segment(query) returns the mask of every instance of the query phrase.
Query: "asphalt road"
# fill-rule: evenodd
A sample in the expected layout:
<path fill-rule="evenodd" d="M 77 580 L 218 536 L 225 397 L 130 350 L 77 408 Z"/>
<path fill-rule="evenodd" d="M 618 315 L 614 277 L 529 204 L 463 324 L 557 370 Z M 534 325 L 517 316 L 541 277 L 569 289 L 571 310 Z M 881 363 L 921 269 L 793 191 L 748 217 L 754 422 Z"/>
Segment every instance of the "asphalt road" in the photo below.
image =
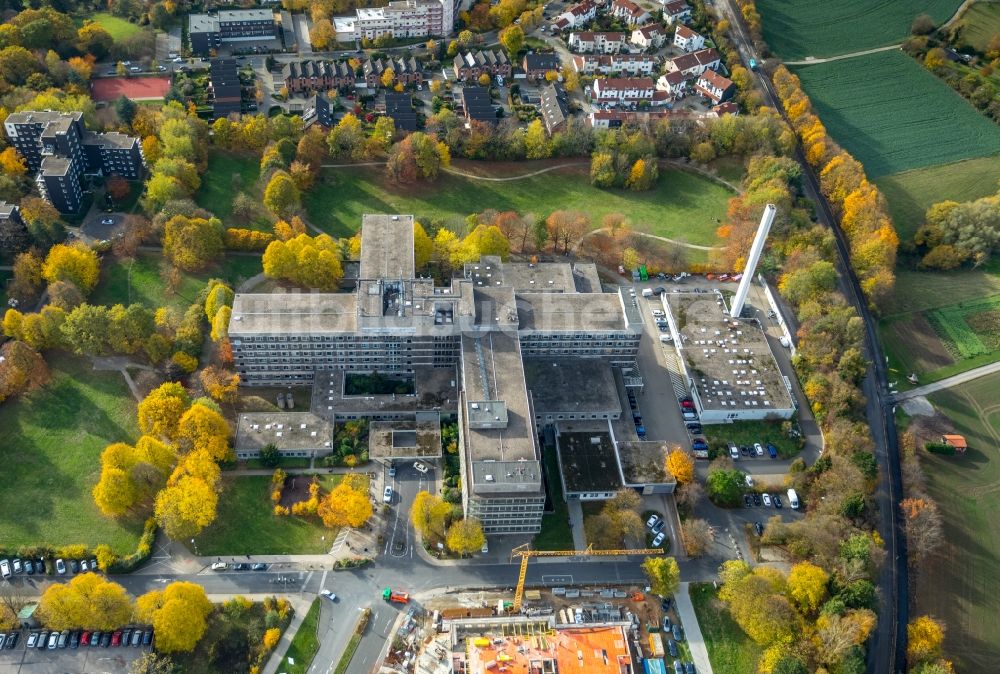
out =
<path fill-rule="evenodd" d="M 799 147 L 796 157 L 803 169 L 803 186 L 807 195 L 817 206 L 817 218 L 834 233 L 837 244 L 842 289 L 865 323 L 867 349 L 871 362 L 863 384 L 863 391 L 867 398 L 866 415 L 876 447 L 876 457 L 882 470 L 875 496 L 879 507 L 879 533 L 886 542 L 888 558 L 881 571 L 878 581 L 880 604 L 877 626 L 868 648 L 868 671 L 879 673 L 905 671 L 908 580 L 905 543 L 897 516 L 897 505 L 901 492 L 901 482 L 896 431 L 892 405 L 889 401 L 886 370 L 876 326 L 849 261 L 849 247 L 827 201 L 820 191 L 818 182 L 812 168 L 805 160 Z M 734 29 L 731 34 L 744 61 L 757 57 L 740 12 L 730 0 L 721 4 Z M 784 115 L 783 107 L 768 77 L 763 72 L 757 72 L 757 79 L 772 106 Z"/>

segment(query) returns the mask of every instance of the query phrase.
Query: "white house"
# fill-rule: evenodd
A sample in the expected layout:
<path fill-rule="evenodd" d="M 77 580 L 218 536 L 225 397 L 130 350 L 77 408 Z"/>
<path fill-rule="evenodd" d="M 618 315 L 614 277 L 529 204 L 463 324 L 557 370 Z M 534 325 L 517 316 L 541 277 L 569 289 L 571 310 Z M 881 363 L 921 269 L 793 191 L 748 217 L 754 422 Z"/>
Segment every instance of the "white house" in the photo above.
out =
<path fill-rule="evenodd" d="M 707 48 L 666 60 L 665 64 L 666 72 L 679 72 L 690 78 L 699 76 L 707 70 L 718 70 L 721 65 L 721 58 L 718 52 L 713 48 Z"/>
<path fill-rule="evenodd" d="M 626 43 L 626 34 L 621 32 L 604 32 L 582 31 L 570 33 L 568 42 L 569 48 L 573 51 L 580 53 L 615 54 L 623 50 Z"/>
<path fill-rule="evenodd" d="M 630 42 L 641 49 L 658 48 L 662 47 L 666 39 L 666 33 L 663 26 L 659 24 L 650 24 L 633 30 L 630 37 Z"/>
<path fill-rule="evenodd" d="M 584 1 L 569 8 L 554 19 L 553 24 L 556 29 L 561 30 L 576 28 L 584 25 L 596 18 L 597 4 L 589 0 Z"/>
<path fill-rule="evenodd" d="M 690 20 L 691 16 L 691 9 L 684 0 L 669 0 L 663 3 L 663 15 L 664 19 L 668 24 L 672 25 Z"/>
<path fill-rule="evenodd" d="M 687 90 L 687 79 L 681 72 L 671 72 L 661 75 L 658 79 L 656 85 L 657 90 L 661 91 L 668 92 L 675 97 L 683 97 Z"/>
<path fill-rule="evenodd" d="M 657 60 L 647 55 L 637 54 L 618 54 L 614 55 L 577 55 L 572 58 L 575 70 L 580 73 L 586 75 L 600 74 L 621 76 L 626 75 L 634 77 L 645 75 L 651 75 L 657 68 Z"/>
<path fill-rule="evenodd" d="M 732 96 L 736 88 L 733 82 L 727 78 L 710 69 L 699 76 L 695 86 L 696 91 L 710 99 L 712 103 L 717 105 L 723 102 Z"/>
<path fill-rule="evenodd" d="M 686 52 L 693 52 L 704 48 L 705 40 L 703 36 L 683 24 L 677 26 L 674 36 L 674 46 Z"/>
<path fill-rule="evenodd" d="M 655 88 L 652 78 L 599 78 L 594 80 L 592 87 L 593 99 L 599 103 L 620 104 L 627 103 L 652 102 L 654 98 Z"/>
<path fill-rule="evenodd" d="M 611 7 L 610 15 L 614 17 L 622 20 L 629 25 L 640 26 L 650 21 L 652 17 L 648 12 L 631 0 L 613 0 Z"/>

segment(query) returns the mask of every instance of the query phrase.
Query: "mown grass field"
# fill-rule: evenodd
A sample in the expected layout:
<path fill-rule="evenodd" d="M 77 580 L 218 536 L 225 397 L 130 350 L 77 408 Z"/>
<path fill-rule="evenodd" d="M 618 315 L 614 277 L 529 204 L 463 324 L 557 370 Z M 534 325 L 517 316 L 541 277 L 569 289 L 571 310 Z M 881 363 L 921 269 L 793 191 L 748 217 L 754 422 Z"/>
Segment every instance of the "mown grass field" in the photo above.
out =
<path fill-rule="evenodd" d="M 757 671 L 756 667 L 762 651 L 743 631 L 732 619 L 727 609 L 717 598 L 717 592 L 712 583 L 692 583 L 689 587 L 689 593 L 708 652 L 713 672 L 717 674 L 750 674 Z"/>
<path fill-rule="evenodd" d="M 270 229 L 258 223 L 238 222 L 232 218 L 232 205 L 234 197 L 242 191 L 255 198 L 259 198 L 256 182 L 259 177 L 259 157 L 247 156 L 219 150 L 209 152 L 208 169 L 202 176 L 202 183 L 194 198 L 198 205 L 210 211 L 222 220 L 226 227 L 245 227 L 263 229 Z"/>
<path fill-rule="evenodd" d="M 442 220 L 446 225 L 462 229 L 466 215 L 488 209 L 509 210 L 546 216 L 554 210 L 573 209 L 587 213 L 596 228 L 606 213 L 619 212 L 627 216 L 635 229 L 700 245 L 717 244 L 715 231 L 725 214 L 731 191 L 711 180 L 685 171 L 662 168 L 657 186 L 652 191 L 636 193 L 619 190 L 604 190 L 590 186 L 587 166 L 555 170 L 532 177 L 503 182 L 487 181 L 446 174 L 433 183 L 402 186 L 390 182 L 379 167 L 326 168 L 316 186 L 302 197 L 310 222 L 335 236 L 349 235 L 359 229 L 363 213 L 407 213 L 424 220 Z M 515 164 L 509 175 L 523 175 L 539 168 L 529 162 Z"/>
<path fill-rule="evenodd" d="M 794 67 L 817 112 L 833 138 L 864 164 L 868 176 L 872 178 L 963 159 L 993 155 L 1000 151 L 1000 136 L 996 126 L 946 85 L 902 52 L 891 51 L 816 65 Z"/>
<path fill-rule="evenodd" d="M 1000 33 L 1000 3 L 995 0 L 979 0 L 969 7 L 958 23 L 961 31 L 961 41 L 967 43 L 980 51 L 985 51 L 986 47 L 993 35 Z"/>
<path fill-rule="evenodd" d="M 43 389 L 0 404 L 0 425 L 3 435 L 0 451 L 0 491 L 3 495 L 3 506 L 0 510 L 0 545 L 11 550 L 23 545 L 47 544 L 54 546 L 81 543 L 91 546 L 106 542 L 120 553 L 133 552 L 142 528 L 142 521 L 121 522 L 101 516 L 93 502 L 91 492 L 99 477 L 101 453 L 108 444 L 119 441 L 132 442 L 138 437 L 135 415 L 136 405 L 121 375 L 116 372 L 95 372 L 85 360 L 63 354 L 49 353 L 46 357 L 52 371 L 52 381 Z"/>
<path fill-rule="evenodd" d="M 195 274 L 183 274 L 180 286 L 173 292 L 169 291 L 164 280 L 164 268 L 169 265 L 158 253 L 142 252 L 133 259 L 109 258 L 103 266 L 101 280 L 89 299 L 91 303 L 103 305 L 141 303 L 152 308 L 171 306 L 183 310 L 194 302 L 207 281 L 212 278 L 221 278 L 234 286 L 262 271 L 261 258 L 256 256 L 230 255 L 217 264 L 202 272 Z"/>
<path fill-rule="evenodd" d="M 256 554 L 268 555 L 287 554 L 321 554 L 329 551 L 337 534 L 337 529 L 327 529 L 318 518 L 304 518 L 292 516 L 275 516 L 270 498 L 270 476 L 223 476 L 223 492 L 219 498 L 217 519 L 196 538 L 197 552 L 202 555 L 217 556 Z M 343 476 L 330 474 L 318 476 L 324 492 L 336 485 Z M 298 475 L 295 479 L 308 481 L 308 477 Z"/>
<path fill-rule="evenodd" d="M 99 24 L 112 36 L 112 38 L 117 42 L 129 37 L 141 31 L 140 27 L 123 19 L 106 12 L 98 12 L 86 17 Z"/>
<path fill-rule="evenodd" d="M 961 4 L 961 0 L 927 0 L 916 4 L 908 0 L 842 0 L 838 2 L 825 2 L 817 0 L 758 0 L 756 5 L 763 18 L 764 39 L 773 51 L 785 60 L 796 60 L 811 56 L 819 58 L 859 51 L 900 42 L 907 36 L 913 19 L 920 13 L 929 13 L 938 25 L 948 19 Z"/>
<path fill-rule="evenodd" d="M 900 238 L 904 240 L 910 238 L 923 223 L 926 210 L 933 204 L 944 200 L 963 201 L 973 200 L 995 194 L 999 188 L 997 182 L 1000 175 L 1000 154 L 938 165 L 880 177 L 875 181 L 887 200 L 891 215 Z"/>
<path fill-rule="evenodd" d="M 327 600 L 318 596 L 312 603 L 298 630 L 292 640 L 285 654 L 280 669 L 287 674 L 304 674 L 308 670 L 319 647 L 319 641 L 317 632 L 322 602 Z"/>
<path fill-rule="evenodd" d="M 946 656 L 953 661 L 957 672 L 993 671 L 1000 660 L 1000 628 L 995 618 L 1000 611 L 1000 595 L 995 590 L 996 573 L 1000 565 L 1000 403 L 996 394 L 1000 389 L 1000 375 L 994 374 L 933 395 L 929 398 L 937 409 L 948 416 L 968 441 L 970 447 L 964 456 L 943 456 L 923 453 L 922 460 L 930 494 L 937 502 L 944 522 L 945 544 L 940 552 L 922 566 L 917 578 L 915 614 L 930 614 L 943 619 L 948 626 L 944 646 Z"/>

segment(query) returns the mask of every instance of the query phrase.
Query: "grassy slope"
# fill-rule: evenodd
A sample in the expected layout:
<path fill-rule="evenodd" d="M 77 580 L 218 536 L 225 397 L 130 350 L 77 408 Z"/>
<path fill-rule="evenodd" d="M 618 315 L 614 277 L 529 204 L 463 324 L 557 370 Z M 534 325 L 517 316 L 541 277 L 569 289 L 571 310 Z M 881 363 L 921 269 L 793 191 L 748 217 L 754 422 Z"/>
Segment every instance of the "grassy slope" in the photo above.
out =
<path fill-rule="evenodd" d="M 1000 629 L 995 617 L 1000 610 L 1000 596 L 994 590 L 997 570 L 1000 566 L 1000 407 L 996 400 L 1000 385 L 1000 375 L 994 375 L 930 396 L 931 402 L 952 420 L 971 445 L 965 456 L 949 457 L 923 454 L 923 463 L 931 496 L 938 502 L 945 523 L 946 546 L 918 576 L 917 613 L 929 613 L 944 619 L 949 628 L 945 642 L 946 655 L 955 662 L 956 671 L 991 671 L 1000 659 Z"/>
<path fill-rule="evenodd" d="M 336 530 L 326 529 L 317 518 L 305 519 L 293 516 L 279 517 L 273 515 L 269 494 L 270 476 L 225 476 L 223 480 L 223 492 L 220 497 L 216 522 L 196 539 L 198 552 L 203 555 L 288 554 L 320 554 L 329 550 L 336 535 Z M 340 475 L 320 476 L 321 485 L 328 490 L 341 479 Z"/>
<path fill-rule="evenodd" d="M 901 239 L 910 239 L 923 222 L 926 210 L 933 204 L 947 199 L 962 202 L 994 194 L 998 191 L 997 179 L 1000 174 L 1000 154 L 934 166 L 881 177 L 876 182 L 888 201 L 893 219 Z"/>
<path fill-rule="evenodd" d="M 1000 32 L 1000 2 L 992 1 L 979 1 L 972 5 L 966 12 L 961 20 L 963 41 L 968 43 L 980 50 L 984 51 L 991 37 Z"/>
<path fill-rule="evenodd" d="M 796 60 L 811 56 L 819 58 L 858 51 L 899 42 L 906 37 L 913 19 L 918 13 L 929 13 L 938 24 L 950 17 L 962 0 L 926 0 L 917 7 L 908 0 L 841 0 L 837 2 L 825 2 L 818 0 L 758 0 L 756 4 L 762 16 L 765 40 L 774 52 L 786 60 Z"/>
<path fill-rule="evenodd" d="M 87 17 L 101 25 L 112 37 L 114 41 L 118 42 L 135 34 L 141 31 L 140 27 L 125 20 L 106 12 L 98 12 Z"/>
<path fill-rule="evenodd" d="M 119 303 L 140 302 L 150 307 L 171 306 L 183 310 L 197 299 L 198 294 L 209 278 L 223 278 L 234 285 L 262 271 L 261 260 L 257 257 L 232 255 L 208 270 L 194 274 L 185 274 L 181 284 L 175 293 L 169 293 L 161 275 L 161 267 L 165 264 L 157 253 L 139 253 L 135 260 L 109 258 L 103 267 L 101 280 L 90 299 L 91 303 L 108 305 Z"/>
<path fill-rule="evenodd" d="M 99 477 L 100 465 L 99 456 L 107 444 L 118 441 L 133 442 L 138 435 L 135 419 L 135 403 L 119 373 L 97 373 L 81 360 L 70 356 L 53 354 L 48 357 L 53 373 L 53 380 L 46 388 L 0 405 L 0 425 L 5 440 L 0 445 L 0 491 L 3 495 L 3 506 L 0 510 L 0 543 L 9 548 L 33 544 L 63 545 L 72 543 L 109 544 L 119 552 L 132 552 L 141 529 L 141 522 L 120 523 L 102 516 L 93 503 L 90 492 Z"/>
<path fill-rule="evenodd" d="M 756 665 L 762 651 L 742 630 L 731 618 L 728 611 L 716 598 L 717 592 L 711 583 L 697 583 L 690 586 L 690 595 L 700 628 L 705 641 L 714 674 L 751 674 L 756 671 Z"/>
<path fill-rule="evenodd" d="M 321 180 L 303 199 L 310 221 L 336 237 L 358 230 L 363 213 L 411 213 L 422 219 L 443 219 L 447 225 L 460 227 L 468 214 L 491 208 L 544 215 L 558 209 L 576 209 L 588 213 L 596 225 L 608 212 L 622 212 L 630 218 L 635 229 L 703 245 L 716 244 L 715 228 L 724 216 L 731 193 L 720 185 L 700 176 L 676 170 L 663 170 L 656 190 L 642 193 L 598 189 L 589 185 L 586 167 L 561 169 L 521 180 L 506 182 L 490 182 L 449 175 L 442 176 L 436 183 L 411 186 L 397 186 L 388 181 L 380 168 L 353 167 L 348 169 L 325 169 Z M 517 164 L 514 175 L 531 172 L 532 163 Z"/>
<path fill-rule="evenodd" d="M 321 602 L 326 600 L 317 596 L 312 603 L 309 609 L 285 654 L 280 669 L 288 674 L 305 674 L 319 648 L 319 643 L 317 631 L 321 608 Z M 289 657 L 294 661 L 294 665 L 289 662 Z"/>
<path fill-rule="evenodd" d="M 968 158 L 988 156 L 1000 152 L 1000 135 L 994 125 L 945 84 L 900 51 L 892 51 L 822 64 L 794 67 L 830 135 L 863 163 L 871 178 Z"/>
<path fill-rule="evenodd" d="M 232 202 L 237 193 L 241 191 L 254 195 L 256 188 L 255 184 L 259 176 L 259 157 L 250 157 L 217 150 L 210 152 L 207 172 L 203 174 L 201 187 L 195 195 L 195 200 L 198 205 L 210 211 L 222 220 L 227 227 L 246 227 L 250 223 L 237 223 L 232 220 Z"/>

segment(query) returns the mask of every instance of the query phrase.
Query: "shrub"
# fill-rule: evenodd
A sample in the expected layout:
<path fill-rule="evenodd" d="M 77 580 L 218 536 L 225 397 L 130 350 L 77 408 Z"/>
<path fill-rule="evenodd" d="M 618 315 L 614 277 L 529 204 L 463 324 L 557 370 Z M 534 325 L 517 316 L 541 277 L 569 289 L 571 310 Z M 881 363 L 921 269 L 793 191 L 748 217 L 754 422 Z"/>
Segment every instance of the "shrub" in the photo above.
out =
<path fill-rule="evenodd" d="M 946 443 L 934 442 L 928 442 L 924 444 L 926 450 L 931 453 L 943 455 L 955 455 L 956 451 L 954 447 Z"/>
<path fill-rule="evenodd" d="M 116 560 L 108 568 L 109 573 L 121 574 L 130 573 L 139 567 L 148 559 L 152 552 L 152 546 L 155 540 L 157 526 L 155 518 L 151 517 L 145 521 L 143 533 L 140 538 L 135 552 L 130 555 Z"/>

